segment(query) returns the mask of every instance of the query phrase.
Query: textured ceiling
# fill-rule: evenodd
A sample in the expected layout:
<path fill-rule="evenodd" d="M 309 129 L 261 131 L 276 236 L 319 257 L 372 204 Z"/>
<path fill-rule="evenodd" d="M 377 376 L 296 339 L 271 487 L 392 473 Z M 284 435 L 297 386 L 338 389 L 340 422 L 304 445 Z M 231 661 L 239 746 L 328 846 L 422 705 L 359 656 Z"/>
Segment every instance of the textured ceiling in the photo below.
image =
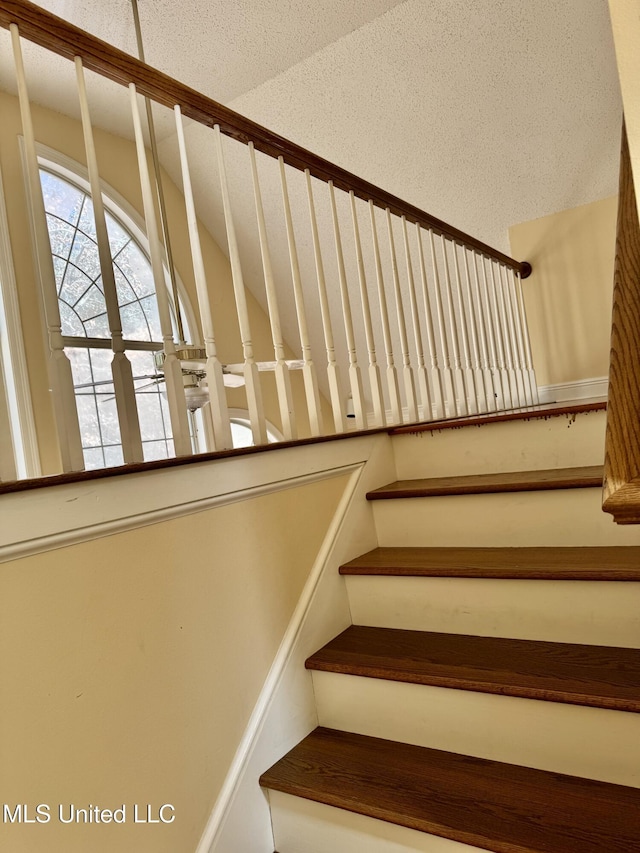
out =
<path fill-rule="evenodd" d="M 606 0 L 529 0 L 525 3 L 508 0 L 409 0 L 232 102 L 231 106 L 417 205 L 496 246 L 507 249 L 508 226 L 616 193 L 621 106 Z"/>
<path fill-rule="evenodd" d="M 139 0 L 148 62 L 329 159 L 499 248 L 507 249 L 508 226 L 615 193 L 621 105 L 606 0 L 473 0 L 349 0 L 193 0 L 177 5 L 166 0 Z M 135 52 L 129 0 L 46 0 L 42 6 L 128 51 Z M 171 122 L 160 122 L 160 137 L 171 133 Z M 53 75 L 47 73 L 40 82 L 54 88 Z M 110 118 L 113 129 L 120 129 L 115 110 Z"/>
<path fill-rule="evenodd" d="M 178 4 L 173 0 L 139 0 L 139 9 L 147 62 L 218 101 L 225 102 L 246 92 L 370 21 L 397 4 L 399 0 L 261 0 L 185 0 Z M 129 53 L 137 54 L 130 0 L 45 0 L 37 4 Z"/>

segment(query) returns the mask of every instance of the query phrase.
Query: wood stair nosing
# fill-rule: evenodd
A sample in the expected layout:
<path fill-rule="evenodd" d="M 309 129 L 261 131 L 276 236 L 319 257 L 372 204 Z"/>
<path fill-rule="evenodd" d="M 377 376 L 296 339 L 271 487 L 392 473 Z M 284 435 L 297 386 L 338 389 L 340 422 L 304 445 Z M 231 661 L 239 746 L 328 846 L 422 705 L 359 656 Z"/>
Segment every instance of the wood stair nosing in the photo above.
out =
<path fill-rule="evenodd" d="M 438 547 L 379 547 L 348 562 L 340 567 L 340 574 L 347 575 L 512 579 L 597 581 L 640 581 L 640 546 L 600 546 L 596 547 L 505 547 L 464 548 Z"/>
<path fill-rule="evenodd" d="M 581 467 L 487 474 L 482 474 L 397 481 L 366 493 L 367 500 L 378 500 L 496 493 L 597 487 L 602 488 L 604 466 L 587 466 Z"/>
<path fill-rule="evenodd" d="M 632 649 L 452 634 L 360 626 L 352 626 L 306 660 L 306 669 L 416 684 L 487 693 L 636 713 L 640 713 L 640 649 Z"/>
<path fill-rule="evenodd" d="M 554 403 L 541 404 L 502 411 L 455 417 L 418 424 L 405 425 L 393 427 L 388 430 L 389 434 L 393 436 L 406 434 L 415 435 L 425 432 L 439 432 L 450 429 L 459 429 L 470 426 L 480 426 L 496 423 L 521 420 L 547 419 L 563 415 L 572 415 L 596 411 L 607 411 L 607 401 L 600 399 L 591 401 Z"/>
<path fill-rule="evenodd" d="M 319 727 L 261 777 L 261 786 L 499 853 L 636 853 L 640 847 L 640 790 L 360 735 Z"/>

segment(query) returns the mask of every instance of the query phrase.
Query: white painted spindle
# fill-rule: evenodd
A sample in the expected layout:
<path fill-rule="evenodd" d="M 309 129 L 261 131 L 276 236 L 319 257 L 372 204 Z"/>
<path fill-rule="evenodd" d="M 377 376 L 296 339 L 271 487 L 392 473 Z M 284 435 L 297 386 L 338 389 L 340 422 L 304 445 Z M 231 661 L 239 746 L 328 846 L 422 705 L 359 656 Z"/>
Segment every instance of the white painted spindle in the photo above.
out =
<path fill-rule="evenodd" d="M 416 232 L 422 292 L 427 322 L 427 336 L 429 349 L 431 370 L 431 384 L 433 391 L 433 407 L 434 411 L 429 413 L 429 417 L 442 418 L 446 417 L 445 399 L 443 389 L 442 372 L 439 365 L 434 324 L 428 285 L 428 280 L 422 240 L 422 230 L 416 222 Z M 434 298 L 436 302 L 437 316 L 440 324 L 442 313 L 438 281 L 436 274 Z M 433 242 L 430 247 L 433 251 Z M 443 327 L 439 332 L 443 333 Z"/>
<path fill-rule="evenodd" d="M 8 401 L 5 384 L 4 373 L 0 364 L 0 483 L 5 482 L 12 482 L 16 480 L 18 476 L 12 434 L 11 424 Z"/>
<path fill-rule="evenodd" d="M 451 333 L 450 337 L 453 354 L 453 398 L 456 416 L 469 413 L 468 401 L 469 397 L 465 374 L 462 368 L 459 348 L 458 325 L 453 304 L 452 286 L 447 249 L 447 242 L 442 234 L 440 234 L 440 244 L 443 263 L 445 296 Z"/>
<path fill-rule="evenodd" d="M 113 353 L 111 369 L 123 454 L 125 464 L 143 462 L 143 452 L 132 367 L 125 351 L 116 285 L 108 235 L 99 174 L 82 60 L 76 55 L 75 60 L 77 83 L 94 219 L 101 274 Z"/>
<path fill-rule="evenodd" d="M 538 389 L 533 364 L 529 333 L 523 292 L 522 281 L 520 274 L 512 269 L 516 297 L 517 311 L 522 334 L 525 356 L 525 363 L 529 380 L 530 391 L 533 405 L 537 405 L 539 401 Z"/>
<path fill-rule="evenodd" d="M 434 294 L 436 302 L 436 312 L 440 344 L 443 354 L 443 367 L 441 374 L 443 385 L 443 400 L 447 416 L 458 414 L 458 406 L 456 394 L 456 383 L 448 341 L 442 296 L 441 280 L 437 258 L 433 231 L 429 227 L 428 231 L 434 281 Z"/>
<path fill-rule="evenodd" d="M 417 366 L 416 370 L 419 402 L 421 412 L 418 416 L 425 420 L 431 420 L 433 416 L 431 396 L 425 363 L 424 351 L 420 323 L 415 282 L 408 235 L 406 219 L 403 215 L 401 219 L 407 277 L 409 288 L 409 293 L 412 322 L 417 358 Z"/>
<path fill-rule="evenodd" d="M 206 356 L 206 378 L 209 395 L 209 405 L 203 407 L 203 417 L 208 419 L 213 433 L 214 450 L 230 449 L 233 445 L 222 365 L 218 357 L 209 292 L 202 252 L 185 139 L 183 122 L 180 106 L 176 104 L 174 108 L 185 201 L 186 213 L 195 283 Z"/>
<path fill-rule="evenodd" d="M 386 375 L 390 406 L 391 424 L 402 424 L 402 412 L 396 367 L 395 367 L 384 280 L 375 216 L 375 208 L 371 199 L 369 202 L 370 221 L 376 273 L 376 277 L 386 359 Z"/>
<path fill-rule="evenodd" d="M 482 330 L 479 316 L 480 305 L 475 293 L 468 263 L 468 248 L 462 244 L 459 249 L 462 253 L 464 277 L 464 285 L 467 295 L 467 319 L 471 340 L 472 367 L 474 372 L 474 379 L 479 401 L 479 410 L 485 412 L 495 409 L 495 397 L 489 371 L 483 370 L 483 353 L 481 349 L 481 338 Z"/>
<path fill-rule="evenodd" d="M 320 398 L 315 367 L 312 357 L 297 250 L 286 177 L 284 160 L 282 155 L 279 159 L 282 194 L 294 294 L 299 333 L 301 342 L 303 361 L 303 378 L 311 432 L 313 436 L 323 435 L 323 423 Z"/>
<path fill-rule="evenodd" d="M 356 429 L 367 429 L 367 419 L 361 373 L 357 357 L 357 353 L 344 259 L 342 243 L 333 182 L 328 182 L 331 207 L 341 299 L 342 309 L 349 361 L 349 380 L 356 425 Z"/>
<path fill-rule="evenodd" d="M 468 409 L 470 413 L 486 410 L 486 400 L 482 398 L 483 385 L 478 383 L 478 376 L 474 369 L 469 338 L 469 331 L 470 325 L 464 299 L 462 281 L 459 268 L 458 245 L 452 240 L 451 247 L 454 265 L 455 288 L 457 293 L 457 299 L 459 315 L 459 326 L 461 333 L 462 345 L 463 367 L 467 390 L 469 395 Z"/>
<path fill-rule="evenodd" d="M 268 442 L 258 367 L 254 359 L 253 344 L 244 282 L 229 193 L 220 126 L 215 124 L 214 132 L 226 230 L 230 259 L 233 286 L 242 344 L 244 365 L 243 372 L 248 407 L 253 438 L 255 445 L 266 445 Z"/>
<path fill-rule="evenodd" d="M 524 353 L 521 349 L 521 341 L 519 337 L 519 329 L 514 311 L 514 305 L 511 281 L 507 269 L 504 265 L 500 265 L 500 274 L 503 290 L 510 340 L 514 371 L 518 390 L 519 406 L 531 404 L 531 399 L 527 392 L 528 386 L 528 377 L 525 372 L 524 363 Z"/>
<path fill-rule="evenodd" d="M 497 369 L 500 379 L 500 385 L 502 396 L 500 408 L 505 409 L 512 408 L 513 404 L 511 394 L 511 389 L 508 372 L 506 368 L 502 325 L 499 312 L 498 299 L 496 291 L 494 278 L 491 273 L 492 261 L 483 255 L 481 257 L 483 278 L 487 299 L 488 309 L 495 346 L 495 352 Z M 486 267 L 487 261 L 489 265 L 489 274 L 487 274 Z"/>
<path fill-rule="evenodd" d="M 510 332 L 508 323 L 501 277 L 500 276 L 500 265 L 498 261 L 490 260 L 490 272 L 496 295 L 497 305 L 497 320 L 504 353 L 505 368 L 507 373 L 511 403 L 512 408 L 519 407 L 520 403 L 518 386 L 513 363 Z"/>
<path fill-rule="evenodd" d="M 25 151 L 28 189 L 33 219 L 37 270 L 42 294 L 49 349 L 47 360 L 48 375 L 62 467 L 64 472 L 84 470 L 84 460 L 73 383 L 73 377 L 70 363 L 64 351 L 56 283 L 39 173 L 35 139 L 18 26 L 10 25 Z"/>
<path fill-rule="evenodd" d="M 282 434 L 286 440 L 294 440 L 297 436 L 290 372 L 286 360 L 286 355 L 273 273 L 257 167 L 253 141 L 248 143 L 251 164 L 254 192 L 254 196 L 268 309 L 276 364 L 274 372 L 280 413 Z"/>
<path fill-rule="evenodd" d="M 408 422 L 414 422 L 418 420 L 417 405 L 413 371 L 411 363 L 401 291 L 392 221 L 390 210 L 386 208 L 387 227 L 395 298 L 397 320 L 403 360 L 403 379 L 404 383 Z"/>
<path fill-rule="evenodd" d="M 170 312 L 169 298 L 164 275 L 163 250 L 159 239 L 153 194 L 151 185 L 143 132 L 135 85 L 129 84 L 130 98 L 143 202 L 144 216 L 158 307 L 165 357 L 163 368 L 176 456 L 191 455 L 192 449 L 181 365 L 177 357 Z"/>
<path fill-rule="evenodd" d="M 305 172 L 314 255 L 324 337 L 327 356 L 327 375 L 335 429 L 336 433 L 344 432 L 346 427 L 338 367 L 336 361 L 334 340 L 328 301 L 325 276 L 320 244 L 310 171 L 306 168 Z"/>
<path fill-rule="evenodd" d="M 470 295 L 474 305 L 474 316 L 476 333 L 480 348 L 480 362 L 486 399 L 489 411 L 497 411 L 497 392 L 495 387 L 494 376 L 491 369 L 491 358 L 489 353 L 487 323 L 487 312 L 480 291 L 480 286 L 476 262 L 475 250 L 465 247 L 464 254 L 466 275 L 470 285 Z M 469 264 L 469 255 L 471 255 L 471 268 Z"/>
<path fill-rule="evenodd" d="M 377 360 L 365 271 L 363 255 L 354 193 L 350 190 L 350 198 L 352 219 L 360 292 L 369 362 L 368 371 L 373 412 L 371 427 L 385 426 L 386 422 L 386 417 L 381 382 L 380 372 Z"/>

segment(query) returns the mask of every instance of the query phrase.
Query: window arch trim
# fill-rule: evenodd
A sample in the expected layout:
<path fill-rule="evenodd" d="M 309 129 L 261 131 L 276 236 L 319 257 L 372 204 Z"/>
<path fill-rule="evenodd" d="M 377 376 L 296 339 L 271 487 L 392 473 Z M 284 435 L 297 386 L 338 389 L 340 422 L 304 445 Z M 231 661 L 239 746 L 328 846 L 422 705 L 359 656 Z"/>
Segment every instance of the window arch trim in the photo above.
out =
<path fill-rule="evenodd" d="M 148 258 L 149 256 L 149 246 L 143 217 L 126 198 L 101 177 L 100 181 L 105 209 L 116 219 L 121 221 L 125 229 L 129 230 Z M 41 143 L 36 144 L 39 166 L 68 181 L 90 196 L 89 174 L 86 166 L 67 155 Z M 199 323 L 192 306 L 190 297 L 179 274 L 176 269 L 176 278 L 181 310 L 185 314 L 186 325 L 190 332 L 191 341 L 195 346 L 202 345 L 199 332 Z M 168 273 L 165 269 L 165 285 L 169 292 L 171 303 L 173 300 Z"/>

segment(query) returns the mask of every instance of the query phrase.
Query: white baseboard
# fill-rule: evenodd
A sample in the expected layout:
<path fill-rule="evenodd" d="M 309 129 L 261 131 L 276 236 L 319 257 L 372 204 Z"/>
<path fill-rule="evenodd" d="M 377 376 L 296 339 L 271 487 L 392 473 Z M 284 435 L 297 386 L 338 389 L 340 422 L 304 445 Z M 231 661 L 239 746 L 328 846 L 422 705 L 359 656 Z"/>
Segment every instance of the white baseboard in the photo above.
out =
<path fill-rule="evenodd" d="M 567 383 L 561 383 L 538 387 L 540 403 L 563 402 L 593 398 L 606 398 L 608 393 L 608 377 L 601 377 L 579 380 Z"/>

